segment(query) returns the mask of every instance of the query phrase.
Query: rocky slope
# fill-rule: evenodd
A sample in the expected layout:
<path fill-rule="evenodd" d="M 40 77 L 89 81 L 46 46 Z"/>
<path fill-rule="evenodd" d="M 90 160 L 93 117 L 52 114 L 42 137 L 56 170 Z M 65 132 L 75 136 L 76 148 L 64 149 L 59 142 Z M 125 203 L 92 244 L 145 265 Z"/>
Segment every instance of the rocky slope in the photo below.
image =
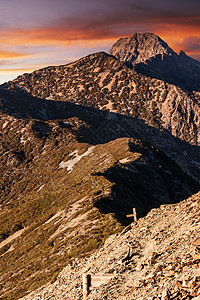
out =
<path fill-rule="evenodd" d="M 163 299 L 174 299 L 178 300 L 182 299 L 193 299 L 198 300 L 200 295 L 200 229 L 199 225 L 200 219 L 200 193 L 199 193 L 178 204 L 172 205 L 163 205 L 158 209 L 152 210 L 145 218 L 141 218 L 138 222 L 129 226 L 120 233 L 110 237 L 101 249 L 95 252 L 89 257 L 81 260 L 77 259 L 67 266 L 59 275 L 55 283 L 45 286 L 23 298 L 23 300 L 50 299 L 82 299 L 82 273 L 95 274 L 114 274 L 111 280 L 97 288 L 93 288 L 87 298 L 89 300 L 108 299 L 139 299 L 144 300 Z"/>
<path fill-rule="evenodd" d="M 129 117 L 129 123 L 132 128 L 131 135 L 135 134 L 140 138 L 145 140 L 166 152 L 169 156 L 173 157 L 186 172 L 199 180 L 200 174 L 199 148 L 200 140 L 200 119 L 199 115 L 200 107 L 200 96 L 199 92 L 190 92 L 183 90 L 177 86 L 168 84 L 163 81 L 150 78 L 139 74 L 115 58 L 104 53 L 96 53 L 65 66 L 51 67 L 36 71 L 30 74 L 25 74 L 3 86 L 0 95 L 8 92 L 16 94 L 16 98 L 25 98 L 27 94 L 43 100 L 43 106 L 40 111 L 40 118 L 46 120 L 52 117 L 47 112 L 46 105 L 55 101 L 58 107 L 63 102 L 69 102 L 98 109 L 112 112 L 112 117 L 124 115 Z M 179 139 L 192 145 L 189 150 L 186 143 L 179 144 Z M 13 103 L 9 106 L 15 116 L 15 110 Z M 32 109 L 25 115 L 33 114 Z M 171 139 L 171 135 L 173 136 L 178 139 Z M 24 109 L 23 105 L 18 111 Z M 61 114 L 63 118 L 64 110 Z M 4 109 L 6 113 L 6 106 Z"/>
<path fill-rule="evenodd" d="M 68 65 L 56 67 L 50 67 L 20 76 L 13 81 L 5 85 L 6 89 L 15 89 L 19 88 L 36 97 L 48 100 L 61 101 L 65 101 L 101 109 L 106 109 L 113 112 L 143 119 L 148 124 L 157 128 L 169 131 L 172 135 L 192 144 L 196 145 L 200 145 L 200 135 L 199 131 L 200 123 L 199 116 L 200 94 L 197 92 L 189 92 L 181 89 L 176 86 L 168 84 L 162 81 L 149 78 L 141 75 L 129 68 L 123 63 L 105 53 L 97 53 L 88 56 Z"/>
<path fill-rule="evenodd" d="M 166 82 L 177 85 L 185 89 L 200 91 L 200 61 L 195 60 L 188 56 L 182 51 L 178 54 L 173 51 L 161 38 L 156 35 L 152 33 L 147 33 L 141 34 L 135 33 L 134 35 L 128 38 L 123 38 L 117 41 L 112 47 L 109 53 L 114 56 L 121 61 L 128 63 L 128 65 L 134 66 L 137 71 L 148 76 L 166 81 Z"/>

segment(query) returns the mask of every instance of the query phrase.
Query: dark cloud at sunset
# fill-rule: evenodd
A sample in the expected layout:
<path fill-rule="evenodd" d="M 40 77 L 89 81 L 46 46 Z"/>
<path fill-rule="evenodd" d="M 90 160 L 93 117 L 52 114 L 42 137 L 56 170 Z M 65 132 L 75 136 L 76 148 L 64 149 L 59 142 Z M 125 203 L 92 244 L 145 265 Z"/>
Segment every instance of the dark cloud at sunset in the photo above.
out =
<path fill-rule="evenodd" d="M 131 35 L 135 32 L 153 32 L 157 34 L 162 38 L 176 51 L 184 50 L 188 54 L 196 58 L 200 58 L 200 2 L 195 0 L 170 0 L 166 1 L 156 0 L 142 0 L 138 1 L 130 0 L 111 0 L 107 1 L 103 0 L 99 1 L 95 0 L 0 0 L 0 60 L 4 60 L 4 66 L 6 66 L 5 61 L 8 60 L 8 68 L 10 68 L 10 59 L 13 58 L 13 66 L 14 68 L 16 58 L 21 56 L 26 57 L 21 68 L 31 65 L 45 64 L 43 53 L 46 51 L 49 55 L 49 63 L 56 64 L 58 55 L 56 55 L 56 51 L 62 52 L 62 63 L 69 61 L 69 57 L 75 59 L 81 57 L 88 51 L 88 54 L 94 50 L 101 51 L 108 51 L 109 47 L 119 38 Z"/>

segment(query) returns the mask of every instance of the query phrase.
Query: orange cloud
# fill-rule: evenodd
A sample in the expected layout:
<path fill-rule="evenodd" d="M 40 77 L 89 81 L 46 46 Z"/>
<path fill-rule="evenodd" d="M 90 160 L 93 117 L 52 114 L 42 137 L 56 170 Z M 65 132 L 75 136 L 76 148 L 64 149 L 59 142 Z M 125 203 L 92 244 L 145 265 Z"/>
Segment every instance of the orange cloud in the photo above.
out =
<path fill-rule="evenodd" d="M 6 43 L 13 46 L 30 45 L 43 45 L 47 46 L 51 45 L 55 45 L 59 46 L 63 45 L 68 46 L 75 44 L 80 44 L 80 42 L 89 41 L 92 43 L 94 42 L 98 43 L 99 41 L 113 40 L 121 36 L 118 34 L 110 33 L 103 30 L 96 31 L 92 29 L 87 31 L 79 29 L 75 30 L 67 30 L 60 28 L 42 28 L 44 29 L 21 30 L 17 30 L 5 32 L 0 35 L 2 36 L 6 36 Z"/>
<path fill-rule="evenodd" d="M 113 43 L 119 38 L 129 36 L 135 32 L 143 32 L 147 31 L 154 32 L 160 36 L 163 39 L 176 51 L 184 50 L 189 54 L 200 53 L 200 48 L 195 49 L 195 53 L 187 44 L 182 42 L 192 36 L 196 38 L 200 38 L 200 32 L 199 28 L 200 18 L 196 16 L 185 17 L 180 14 L 172 13 L 170 15 L 164 14 L 160 16 L 158 12 L 151 11 L 147 14 L 134 16 L 129 9 L 127 16 L 116 14 L 105 16 L 101 19 L 90 17 L 81 19 L 79 15 L 77 19 L 62 19 L 48 25 L 36 28 L 23 29 L 14 29 L 1 32 L 1 41 L 9 46 L 49 46 L 66 47 L 74 45 L 85 47 L 103 46 Z M 24 56 L 24 54 L 16 53 L 19 56 L 13 56 L 15 53 L 7 52 L 7 56 L 0 55 L 0 58 L 11 57 L 15 57 Z"/>
<path fill-rule="evenodd" d="M 1 50 L 0 48 L 0 59 L 11 59 L 20 57 L 24 57 L 28 55 L 26 55 L 21 53 L 8 51 L 4 50 Z"/>
<path fill-rule="evenodd" d="M 130 35 L 134 33 L 135 22 L 131 21 L 127 22 L 126 26 L 119 29 L 118 27 L 114 28 L 107 22 L 108 24 L 104 23 L 102 26 L 98 25 L 94 26 L 87 24 L 84 26 L 77 26 L 73 27 L 68 26 L 39 28 L 35 28 L 27 30 L 15 30 L 3 32 L 1 34 L 1 39 L 8 45 L 14 46 L 39 45 L 50 46 L 48 45 L 65 46 L 70 46 L 76 44 L 80 45 L 88 42 L 93 45 L 103 41 L 107 42 L 116 41 L 116 39 Z M 174 20 L 170 22 L 165 22 L 161 19 L 157 19 L 151 20 L 152 24 L 149 23 L 141 25 L 141 30 L 138 32 L 150 31 L 154 32 L 170 44 L 175 50 L 179 50 L 179 44 L 185 39 L 192 36 L 196 37 L 200 37 L 200 32 L 197 20 L 190 20 L 190 26 L 181 22 L 181 20 L 177 20 L 177 25 Z M 23 54 L 9 52 L 5 52 L 6 57 L 23 56 Z M 149 31 L 145 29 L 149 27 Z"/>

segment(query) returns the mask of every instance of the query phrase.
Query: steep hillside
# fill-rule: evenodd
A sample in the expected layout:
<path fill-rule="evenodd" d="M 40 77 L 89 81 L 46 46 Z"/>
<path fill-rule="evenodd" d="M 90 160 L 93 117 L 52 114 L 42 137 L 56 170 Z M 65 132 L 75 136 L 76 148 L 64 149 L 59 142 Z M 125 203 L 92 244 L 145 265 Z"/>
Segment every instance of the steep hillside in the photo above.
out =
<path fill-rule="evenodd" d="M 173 51 L 161 38 L 156 35 L 152 33 L 148 33 L 140 34 L 136 33 L 132 36 L 127 38 L 123 38 L 117 41 L 112 47 L 109 53 L 114 56 L 121 61 L 131 66 L 134 66 L 137 71 L 148 76 L 166 81 L 166 82 L 177 85 L 185 89 L 200 91 L 200 61 L 195 60 L 188 56 L 182 51 L 178 54 Z"/>
<path fill-rule="evenodd" d="M 54 67 L 50 67 L 20 76 L 15 80 L 5 85 L 6 88 L 14 89 L 19 88 L 36 97 L 49 100 L 65 101 L 106 110 L 142 119 L 150 125 L 160 129 L 169 131 L 174 136 L 194 145 L 200 145 L 200 120 L 199 118 L 200 94 L 196 92 L 189 92 L 182 90 L 174 85 L 170 85 L 162 81 L 140 75 L 115 58 L 105 53 L 96 53 L 64 66 Z"/>
<path fill-rule="evenodd" d="M 139 220 L 137 224 L 133 223 L 121 232 L 110 237 L 101 249 L 95 252 L 89 257 L 85 259 L 77 259 L 67 266 L 59 275 L 55 283 L 47 285 L 23 298 L 24 300 L 49 299 L 82 299 L 82 274 L 113 274 L 113 278 L 99 287 L 93 288 L 87 298 L 91 300 L 136 299 L 140 300 L 167 299 L 171 300 L 190 299 L 198 300 L 200 295 L 200 229 L 199 225 L 200 219 L 200 195 L 199 193 L 178 204 L 172 205 L 163 205 L 158 209 L 152 210 L 146 217 Z"/>
<path fill-rule="evenodd" d="M 129 117 L 132 135 L 136 133 L 138 137 L 143 139 L 161 149 L 178 162 L 185 171 L 199 181 L 200 175 L 200 158 L 199 147 L 195 147 L 200 144 L 200 119 L 199 115 L 200 107 L 200 94 L 197 92 L 190 92 L 181 90 L 180 88 L 161 81 L 140 75 L 116 59 L 104 53 L 96 53 L 65 66 L 51 67 L 36 71 L 30 74 L 25 74 L 3 86 L 0 95 L 4 94 L 5 90 L 15 94 L 17 99 L 25 97 L 21 92 L 45 100 L 40 111 L 40 118 L 46 120 L 52 117 L 47 111 L 46 106 L 48 102 L 56 101 L 58 107 L 63 102 L 69 102 L 85 106 L 113 112 L 111 118 L 115 118 L 115 115 L 124 115 Z M 189 149 L 187 144 L 181 146 L 178 139 L 171 139 L 171 135 L 194 146 Z M 26 112 L 26 116 L 31 114 L 33 115 L 32 109 Z M 15 114 L 12 101 L 10 108 L 15 116 Z M 23 104 L 19 109 L 24 110 Z M 65 112 L 61 111 L 63 118 Z M 143 126 L 140 124 L 146 124 L 150 126 Z M 139 122 L 140 119 L 145 122 Z M 134 123 L 140 123 L 139 126 Z"/>

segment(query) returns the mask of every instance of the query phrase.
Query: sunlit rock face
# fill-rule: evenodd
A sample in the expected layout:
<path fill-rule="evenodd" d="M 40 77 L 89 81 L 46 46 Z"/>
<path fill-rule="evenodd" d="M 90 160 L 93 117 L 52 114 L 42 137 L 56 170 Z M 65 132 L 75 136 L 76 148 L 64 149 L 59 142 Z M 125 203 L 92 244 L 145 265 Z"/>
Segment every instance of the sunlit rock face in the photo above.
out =
<path fill-rule="evenodd" d="M 163 40 L 156 35 L 152 33 L 146 33 L 142 34 L 136 33 L 132 36 L 127 38 L 122 38 L 117 41 L 112 47 L 110 51 L 110 54 L 123 61 L 129 62 L 133 65 L 135 65 L 139 63 L 143 63 L 157 55 L 177 55 Z"/>

